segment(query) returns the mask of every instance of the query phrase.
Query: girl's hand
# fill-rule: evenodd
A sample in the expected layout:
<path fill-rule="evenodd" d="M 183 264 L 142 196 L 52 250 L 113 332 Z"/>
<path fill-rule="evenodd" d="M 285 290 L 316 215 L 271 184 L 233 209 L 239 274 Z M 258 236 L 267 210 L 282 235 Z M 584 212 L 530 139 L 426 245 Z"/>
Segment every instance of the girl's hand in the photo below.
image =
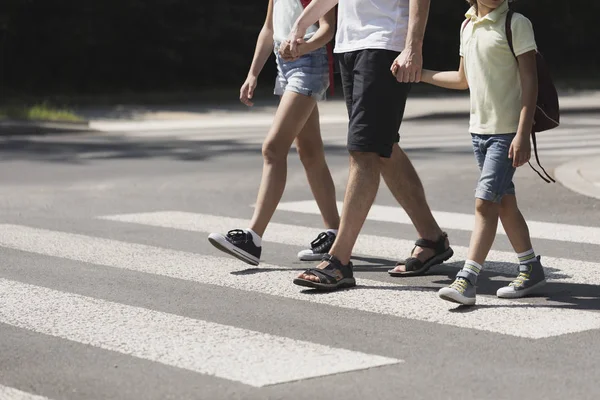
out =
<path fill-rule="evenodd" d="M 289 42 L 285 41 L 282 44 L 279 51 L 280 55 L 285 62 L 294 61 L 304 55 L 307 51 L 306 46 L 306 42 L 301 38 L 297 39 L 297 43 L 296 52 L 297 56 L 294 56 L 291 50 L 291 46 L 289 46 Z"/>
<path fill-rule="evenodd" d="M 240 101 L 244 104 L 248 106 L 253 106 L 253 102 L 251 100 L 253 96 L 254 90 L 257 85 L 257 78 L 253 76 L 248 76 L 246 80 L 242 86 L 240 90 Z"/>
<path fill-rule="evenodd" d="M 531 156 L 531 145 L 530 140 L 528 135 L 517 134 L 511 143 L 509 151 L 509 158 L 513 160 L 513 167 L 517 168 L 523 165 L 528 162 Z"/>

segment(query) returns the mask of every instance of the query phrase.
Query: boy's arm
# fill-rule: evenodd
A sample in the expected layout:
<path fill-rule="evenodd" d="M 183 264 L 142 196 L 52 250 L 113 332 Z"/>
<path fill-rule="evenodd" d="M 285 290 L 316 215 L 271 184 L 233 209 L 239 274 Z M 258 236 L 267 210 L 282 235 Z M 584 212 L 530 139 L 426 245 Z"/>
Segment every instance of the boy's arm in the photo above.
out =
<path fill-rule="evenodd" d="M 273 49 L 273 0 L 269 0 L 265 21 L 261 30 L 258 36 L 253 58 L 246 80 L 240 90 L 240 101 L 248 106 L 253 106 L 252 99 L 254 90 L 257 84 L 257 79 Z"/>
<path fill-rule="evenodd" d="M 409 9 L 408 30 L 404 49 L 398 57 L 394 61 L 391 67 L 391 71 L 395 75 L 398 82 L 419 82 L 421 79 L 421 73 L 423 61 L 422 54 L 422 47 L 430 6 L 430 0 L 409 0 Z"/>
<path fill-rule="evenodd" d="M 421 81 L 437 86 L 449 89 L 461 90 L 465 90 L 469 88 L 467 80 L 464 71 L 464 62 L 462 57 L 461 57 L 458 71 L 446 71 L 442 72 L 423 69 L 421 77 Z"/>
<path fill-rule="evenodd" d="M 286 42 L 289 46 L 289 51 L 293 57 L 298 57 L 298 39 L 302 39 L 306 33 L 306 29 L 315 23 L 329 11 L 338 3 L 338 0 L 313 0 L 304 10 L 293 26 Z"/>
<path fill-rule="evenodd" d="M 517 134 L 525 135 L 529 138 L 533 125 L 533 120 L 536 108 L 538 89 L 537 68 L 535 51 L 530 51 L 517 57 L 518 62 L 522 93 L 522 103 L 518 130 Z"/>
<path fill-rule="evenodd" d="M 513 166 L 518 167 L 529 161 L 531 154 L 530 136 L 532 131 L 534 114 L 536 109 L 538 90 L 537 68 L 536 61 L 536 51 L 532 50 L 520 55 L 517 58 L 521 84 L 522 94 L 522 99 L 521 110 L 517 134 L 511 146 L 508 157 L 513 159 Z"/>

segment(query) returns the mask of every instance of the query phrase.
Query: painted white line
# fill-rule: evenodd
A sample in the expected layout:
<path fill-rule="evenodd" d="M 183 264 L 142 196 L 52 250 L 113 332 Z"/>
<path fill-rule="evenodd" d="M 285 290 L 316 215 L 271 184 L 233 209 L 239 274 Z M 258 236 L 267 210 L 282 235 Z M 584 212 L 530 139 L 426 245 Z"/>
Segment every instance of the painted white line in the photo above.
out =
<path fill-rule="evenodd" d="M 554 336 L 600 328 L 600 313 L 568 309 L 564 307 L 551 308 L 546 305 L 541 306 L 480 296 L 478 300 L 479 307 L 468 313 L 448 313 L 449 304 L 439 299 L 434 291 L 415 290 L 406 286 L 359 278 L 360 287 L 356 289 L 319 295 L 306 295 L 299 287 L 292 284 L 292 280 L 299 272 L 271 265 L 261 265 L 254 274 L 231 274 L 236 271 L 244 270 L 246 265 L 232 258 L 207 256 L 144 245 L 14 225 L 0 225 L 0 245 L 19 250 L 107 266 L 154 274 L 236 289 L 316 303 L 454 326 L 534 339 Z M 36 297 L 31 294 L 24 299 Z"/>
<path fill-rule="evenodd" d="M 58 291 L 8 280 L 0 279 L 1 322 L 29 330 L 161 363 L 258 387 L 398 363 L 400 360 L 336 348 L 189 318 Z"/>
<path fill-rule="evenodd" d="M 600 227 L 573 225 L 534 221 L 527 221 L 532 239 L 533 238 L 572 242 L 594 244 L 600 245 Z M 433 211 L 434 216 L 442 228 L 466 231 L 472 231 L 474 224 L 474 218 L 473 214 L 456 213 L 451 212 Z M 373 205 L 368 216 L 368 220 L 408 224 L 412 224 L 411 220 L 403 209 L 399 206 L 393 206 Z M 283 202 L 279 204 L 278 210 L 321 215 L 315 201 L 298 201 L 296 202 Z M 503 227 L 499 223 L 498 228 L 498 233 L 505 235 Z M 338 202 L 338 208 L 342 209 L 342 202 Z"/>
<path fill-rule="evenodd" d="M 40 396 L 25 392 L 6 386 L 0 385 L 0 399 L 3 400 L 50 400 L 46 397 Z M 0 317 L 1 318 L 2 313 Z"/>
<path fill-rule="evenodd" d="M 102 219 L 197 232 L 215 232 L 224 233 L 231 229 L 244 228 L 249 225 L 249 220 L 204 214 L 174 211 L 156 212 L 118 215 L 99 217 Z M 542 261 L 546 268 L 547 277 L 554 280 L 569 283 L 600 285 L 600 263 L 595 263 L 578 260 L 549 257 L 544 256 Z M 405 240 L 381 236 L 361 234 L 358 239 L 354 248 L 354 255 L 360 255 L 378 258 L 386 258 L 390 260 L 407 257 L 414 246 L 414 240 Z M 263 238 L 263 242 L 271 242 L 308 248 L 308 244 L 322 229 L 271 222 L 268 227 Z M 513 276 L 516 270 L 516 258 L 515 253 L 492 250 L 489 255 L 484 268 Z M 468 248 L 451 243 L 455 254 L 448 262 L 461 262 L 467 258 Z M 290 256 L 295 258 L 295 253 Z"/>

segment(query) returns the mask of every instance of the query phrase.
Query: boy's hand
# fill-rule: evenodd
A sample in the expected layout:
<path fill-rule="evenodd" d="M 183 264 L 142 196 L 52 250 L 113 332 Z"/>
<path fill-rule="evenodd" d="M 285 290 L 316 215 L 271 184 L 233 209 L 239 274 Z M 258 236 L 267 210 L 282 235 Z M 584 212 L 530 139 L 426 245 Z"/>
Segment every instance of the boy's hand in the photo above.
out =
<path fill-rule="evenodd" d="M 248 76 L 248 77 L 242 86 L 240 90 L 240 101 L 244 104 L 248 106 L 253 106 L 253 102 L 251 100 L 253 96 L 253 92 L 257 85 L 257 78 L 253 76 Z"/>
<path fill-rule="evenodd" d="M 411 47 L 406 47 L 394 61 L 390 69 L 392 73 L 396 78 L 398 82 L 402 82 L 406 83 L 413 82 L 419 83 L 421 79 L 421 74 L 423 62 L 422 53 L 421 49 L 414 49 Z"/>
<path fill-rule="evenodd" d="M 530 140 L 528 135 L 517 134 L 513 140 L 510 147 L 509 152 L 509 158 L 513 160 L 513 167 L 517 168 L 523 165 L 528 162 L 531 156 L 531 145 Z"/>

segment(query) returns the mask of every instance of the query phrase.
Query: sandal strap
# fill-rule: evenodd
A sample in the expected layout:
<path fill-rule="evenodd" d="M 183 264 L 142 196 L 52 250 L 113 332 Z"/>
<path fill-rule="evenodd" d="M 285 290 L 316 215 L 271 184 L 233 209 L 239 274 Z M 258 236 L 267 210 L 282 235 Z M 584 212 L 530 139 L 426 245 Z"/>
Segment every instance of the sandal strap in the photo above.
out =
<path fill-rule="evenodd" d="M 436 254 L 444 252 L 446 250 L 445 245 L 445 241 L 447 237 L 447 233 L 442 231 L 442 235 L 435 242 L 427 239 L 421 238 L 415 241 L 415 246 L 418 246 L 422 248 L 430 248 L 435 250 Z"/>
<path fill-rule="evenodd" d="M 348 278 L 353 277 L 353 266 L 351 261 L 346 265 L 342 264 L 342 262 L 335 256 L 327 253 L 322 256 L 322 261 L 330 262 L 328 266 L 323 269 L 326 270 L 334 270 L 336 269 L 341 271 L 344 278 Z"/>
<path fill-rule="evenodd" d="M 347 265 L 343 265 L 337 257 L 329 254 L 324 254 L 321 260 L 329 263 L 325 268 L 312 268 L 308 269 L 303 273 L 313 275 L 319 278 L 320 283 L 333 284 L 345 278 L 353 278 L 352 262 Z M 337 271 L 341 272 L 341 278 L 337 272 Z"/>
<path fill-rule="evenodd" d="M 417 258 L 413 257 L 412 257 L 405 259 L 405 264 L 404 264 L 406 272 L 410 272 L 419 270 L 423 268 L 424 264 L 422 261 Z"/>
<path fill-rule="evenodd" d="M 338 277 L 334 272 L 316 268 L 312 268 L 305 271 L 304 274 L 310 274 L 315 276 L 319 278 L 319 282 L 321 283 L 330 284 L 336 283 L 338 281 Z"/>

